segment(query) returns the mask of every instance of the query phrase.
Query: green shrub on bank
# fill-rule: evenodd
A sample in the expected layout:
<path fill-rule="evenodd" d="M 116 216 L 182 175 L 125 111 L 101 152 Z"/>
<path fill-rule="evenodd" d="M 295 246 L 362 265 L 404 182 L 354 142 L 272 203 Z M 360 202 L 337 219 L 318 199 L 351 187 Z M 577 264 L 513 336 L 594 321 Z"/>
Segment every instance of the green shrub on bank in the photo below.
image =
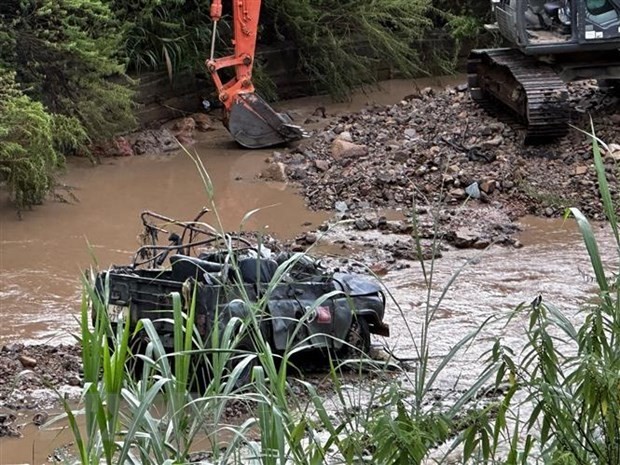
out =
<path fill-rule="evenodd" d="M 23 94 L 15 82 L 14 74 L 5 70 L 0 67 L 0 180 L 4 180 L 14 203 L 20 210 L 28 206 L 41 203 L 54 184 L 53 177 L 55 171 L 64 161 L 63 152 L 76 149 L 84 144 L 87 138 L 78 121 L 73 118 L 48 113 L 42 104 Z"/>
<path fill-rule="evenodd" d="M 138 2 L 129 0 L 106 0 L 108 4 L 123 27 L 123 53 L 127 55 L 129 68 L 136 71 L 147 69 L 160 69 L 167 65 L 176 70 L 185 67 L 201 67 L 207 57 L 210 46 L 212 25 L 209 14 L 210 1 L 200 0 L 143 0 Z"/>
<path fill-rule="evenodd" d="M 131 92 L 123 75 L 124 67 L 118 55 L 122 45 L 118 26 L 107 6 L 99 0 L 7 0 L 0 3 L 0 143 L 0 181 L 4 180 L 18 209 L 41 203 L 54 184 L 54 171 L 62 163 L 64 154 L 88 153 L 88 143 L 105 140 L 135 127 Z"/>
<path fill-rule="evenodd" d="M 105 2 L 98 0 L 9 0 L 0 4 L 0 39 L 4 45 L 0 49 L 0 65 L 15 72 L 16 80 L 25 94 L 32 99 L 41 102 L 47 112 L 77 119 L 91 141 L 104 140 L 133 128 L 135 121 L 132 111 L 132 92 L 123 80 L 124 64 L 119 58 L 123 47 L 119 25 Z"/>

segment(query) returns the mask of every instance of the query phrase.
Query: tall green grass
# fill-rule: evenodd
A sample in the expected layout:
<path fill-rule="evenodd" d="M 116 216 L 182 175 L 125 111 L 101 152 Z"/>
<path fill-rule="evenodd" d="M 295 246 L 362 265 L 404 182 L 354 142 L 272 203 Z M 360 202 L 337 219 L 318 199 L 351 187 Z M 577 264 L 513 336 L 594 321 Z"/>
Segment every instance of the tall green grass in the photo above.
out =
<path fill-rule="evenodd" d="M 246 319 L 234 319 L 223 325 L 215 325 L 208 336 L 202 337 L 196 327 L 196 294 L 173 294 L 173 311 L 167 322 L 174 325 L 174 351 L 167 352 L 152 320 L 141 320 L 134 329 L 123 323 L 113 326 L 107 316 L 107 302 L 101 300 L 88 279 L 84 280 L 80 341 L 83 347 L 84 381 L 83 395 L 78 409 L 65 402 L 65 413 L 76 439 L 76 462 L 84 464 L 167 463 L 188 463 L 196 448 L 208 449 L 211 463 L 309 464 L 339 463 L 408 464 L 422 463 L 436 447 L 449 441 L 457 445 L 467 438 L 458 432 L 488 412 L 475 410 L 468 422 L 463 421 L 462 409 L 472 403 L 481 388 L 492 381 L 500 362 L 491 365 L 447 407 L 434 406 L 430 401 L 440 375 L 475 338 L 483 328 L 468 334 L 434 364 L 430 363 L 430 330 L 449 290 L 458 276 L 457 272 L 435 295 L 434 260 L 423 266 L 424 279 L 428 290 L 421 328 L 407 328 L 415 350 L 416 365 L 412 372 L 401 369 L 391 361 L 372 361 L 353 351 L 353 360 L 330 359 L 321 383 L 330 387 L 324 392 L 294 365 L 310 340 L 292 344 L 281 354 L 275 354 L 260 330 L 270 293 L 305 254 L 296 254 L 279 266 L 263 297 L 256 302 L 242 292 L 241 298 L 251 311 Z M 197 156 L 188 153 L 194 161 L 212 207 L 214 194 L 208 173 Z M 392 297 L 392 309 L 407 326 L 406 313 Z M 228 243 L 231 268 L 237 273 L 232 244 Z M 79 429 L 77 418 L 82 413 L 87 427 Z M 315 307 L 336 294 L 329 294 L 317 300 Z M 416 247 L 421 250 L 420 236 L 414 232 Z M 141 347 L 133 343 L 140 338 L 146 341 Z M 243 412 L 240 416 L 230 415 L 231 410 Z M 222 228 L 215 208 L 214 217 Z M 435 242 L 441 239 L 437 228 Z"/>
<path fill-rule="evenodd" d="M 528 305 L 522 305 L 511 315 L 511 319 L 519 316 L 527 318 L 526 340 L 522 347 L 505 347 L 498 341 L 488 357 L 492 364 L 500 363 L 496 385 L 509 381 L 509 388 L 497 411 L 482 425 L 476 425 L 465 432 L 466 442 L 473 446 L 465 449 L 465 459 L 473 458 L 484 463 L 528 464 L 533 463 L 572 464 L 620 464 L 620 291 L 618 269 L 620 265 L 620 242 L 617 213 L 620 199 L 612 197 L 607 179 L 601 145 L 592 128 L 591 139 L 601 201 L 618 259 L 610 266 L 605 266 L 593 229 L 584 215 L 576 208 L 568 209 L 566 216 L 574 218 L 581 232 L 598 288 L 598 296 L 581 310 L 579 321 L 550 304 L 537 300 Z"/>

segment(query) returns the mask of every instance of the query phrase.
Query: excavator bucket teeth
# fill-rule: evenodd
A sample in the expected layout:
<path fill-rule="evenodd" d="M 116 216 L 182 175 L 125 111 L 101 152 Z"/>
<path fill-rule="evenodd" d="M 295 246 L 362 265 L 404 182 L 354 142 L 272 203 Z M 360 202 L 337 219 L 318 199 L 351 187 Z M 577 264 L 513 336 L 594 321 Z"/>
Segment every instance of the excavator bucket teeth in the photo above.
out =
<path fill-rule="evenodd" d="M 301 139 L 308 136 L 302 128 L 293 124 L 288 115 L 278 113 L 266 102 L 260 97 L 253 93 L 237 94 L 229 112 L 227 127 L 234 138 L 241 146 L 253 149 L 274 146 Z"/>

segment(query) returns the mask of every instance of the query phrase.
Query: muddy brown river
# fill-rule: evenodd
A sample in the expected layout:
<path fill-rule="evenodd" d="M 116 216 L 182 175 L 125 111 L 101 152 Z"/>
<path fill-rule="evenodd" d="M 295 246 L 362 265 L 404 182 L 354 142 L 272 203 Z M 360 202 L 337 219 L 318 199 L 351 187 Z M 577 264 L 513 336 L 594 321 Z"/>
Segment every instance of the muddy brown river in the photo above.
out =
<path fill-rule="evenodd" d="M 9 342 L 67 342 L 75 329 L 80 297 L 79 273 L 92 263 L 91 253 L 102 266 L 127 262 L 138 245 L 135 237 L 140 228 L 138 214 L 147 208 L 177 218 L 190 218 L 209 202 L 194 165 L 187 155 L 178 152 L 170 155 L 107 159 L 96 168 L 82 160 L 71 160 L 62 179 L 79 199 L 78 203 L 68 204 L 51 201 L 24 214 L 21 222 L 4 197 L 0 201 L 0 347 Z M 431 331 L 433 357 L 448 353 L 456 339 L 475 328 L 490 315 L 508 311 L 522 302 L 529 302 L 541 292 L 544 299 L 577 315 L 579 306 L 593 296 L 594 287 L 587 257 L 579 235 L 572 222 L 526 218 L 521 239 L 525 246 L 522 250 L 493 247 L 486 251 L 449 251 L 436 263 L 433 293 L 429 301 L 436 302 L 442 287 L 462 265 L 469 263 L 438 310 L 438 318 Z M 330 216 L 325 213 L 308 211 L 294 189 L 278 183 L 266 183 L 255 178 L 273 151 L 245 151 L 232 144 L 227 133 L 222 129 L 202 135 L 194 148 L 203 161 L 214 183 L 216 204 L 226 229 L 237 229 L 244 215 L 250 210 L 268 207 L 253 216 L 246 229 L 266 228 L 271 233 L 286 239 L 316 226 Z M 387 317 L 394 331 L 393 337 L 384 341 L 401 357 L 413 357 L 413 346 L 403 318 L 415 334 L 421 322 L 427 297 L 419 267 L 415 265 L 409 269 L 390 273 L 384 278 L 400 307 L 391 304 Z M 434 84 L 447 85 L 463 81 L 461 77 L 426 81 L 393 81 L 383 84 L 383 90 L 358 96 L 348 104 L 331 104 L 326 98 L 310 98 L 287 102 L 281 105 L 297 114 L 302 121 L 319 106 L 325 106 L 329 115 L 358 109 L 368 102 L 391 104 L 420 87 Z M 24 431 L 25 439 L 0 439 L 0 463 L 44 463 L 52 449 L 67 442 L 67 437 L 50 431 L 43 432 L 30 425 Z M 492 338 L 501 336 L 517 344 L 523 333 L 517 328 L 504 328 L 496 324 L 447 374 L 473 377 L 478 360 Z M 596 227 L 608 260 L 614 259 L 614 248 L 607 230 Z M 448 376 L 441 381 L 448 388 L 453 378 Z"/>
<path fill-rule="evenodd" d="M 0 313 L 4 316 L 0 331 L 0 347 L 10 341 L 40 342 L 69 340 L 80 298 L 80 272 L 92 264 L 91 252 L 103 268 L 113 263 L 127 263 L 138 245 L 136 236 L 140 231 L 139 213 L 144 210 L 153 210 L 168 216 L 181 219 L 192 219 L 202 207 L 210 204 L 195 166 L 187 155 L 179 151 L 169 155 L 106 159 L 97 167 L 84 160 L 69 160 L 66 172 L 60 181 L 72 189 L 79 202 L 74 204 L 50 202 L 24 214 L 24 219 L 20 222 L 5 196 L 0 198 Z M 273 150 L 244 150 L 235 145 L 226 131 L 218 125 L 217 130 L 197 135 L 198 141 L 192 150 L 199 154 L 213 181 L 217 209 L 227 230 L 237 230 L 245 214 L 257 208 L 263 208 L 246 223 L 245 229 L 264 229 L 282 238 L 289 238 L 303 230 L 315 227 L 329 216 L 325 213 L 310 212 L 293 188 L 277 183 L 266 183 L 256 179 Z M 319 107 L 324 107 L 328 116 L 355 111 L 370 103 L 392 104 L 418 89 L 430 86 L 443 87 L 463 82 L 463 75 L 440 78 L 390 81 L 381 84 L 381 88 L 354 96 L 350 102 L 335 104 L 325 97 L 310 97 L 285 102 L 278 106 L 289 111 L 299 121 L 303 121 Z M 313 125 L 320 128 L 324 123 Z"/>

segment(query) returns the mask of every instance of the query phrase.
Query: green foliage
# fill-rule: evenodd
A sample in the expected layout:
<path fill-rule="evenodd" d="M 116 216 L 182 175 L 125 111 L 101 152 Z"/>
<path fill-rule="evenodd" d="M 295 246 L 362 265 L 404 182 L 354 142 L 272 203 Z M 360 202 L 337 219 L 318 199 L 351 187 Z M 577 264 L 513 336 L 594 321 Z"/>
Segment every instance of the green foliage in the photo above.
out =
<path fill-rule="evenodd" d="M 458 16 L 474 20 L 483 24 L 492 20 L 492 3 L 488 0 L 432 0 L 433 6 L 436 10 L 448 16 Z"/>
<path fill-rule="evenodd" d="M 461 40 L 475 38 L 480 32 L 482 24 L 479 19 L 471 16 L 457 15 L 450 15 L 447 22 L 447 26 L 453 38 L 457 40 Z"/>
<path fill-rule="evenodd" d="M 28 206 L 41 203 L 53 186 L 53 173 L 63 162 L 62 152 L 67 149 L 77 149 L 85 144 L 86 136 L 78 122 L 71 118 L 48 113 L 42 104 L 23 94 L 14 80 L 14 73 L 9 72 L 0 67 L 0 177 L 5 180 L 13 201 L 20 210 Z"/>
<path fill-rule="evenodd" d="M 123 74 L 124 67 L 117 54 L 121 45 L 118 25 L 108 7 L 99 0 L 10 0 L 0 3 L 0 91 L 3 97 L 0 103 L 0 169 L 13 199 L 18 209 L 41 203 L 54 184 L 54 170 L 62 164 L 64 154 L 88 153 L 88 143 L 104 140 L 134 127 L 132 93 Z"/>
<path fill-rule="evenodd" d="M 31 99 L 41 102 L 49 113 L 62 115 L 69 119 L 56 123 L 62 128 L 67 128 L 69 122 L 79 121 L 88 137 L 93 141 L 104 140 L 118 133 L 132 129 L 135 123 L 132 111 L 131 91 L 123 75 L 124 67 L 117 54 L 122 47 L 118 24 L 107 5 L 99 0 L 29 0 L 21 1 L 11 0 L 0 5 L 0 37 L 12 46 L 0 48 L 0 63 L 16 72 L 16 80 Z M 76 149 L 75 139 L 69 146 Z"/>
<path fill-rule="evenodd" d="M 210 1 L 200 0 L 144 0 L 138 1 L 116 0 L 108 0 L 109 5 L 123 25 L 124 42 L 123 46 L 131 67 L 137 70 L 145 68 L 156 69 L 169 63 L 174 70 L 203 63 L 210 47 L 212 23 L 209 16 Z"/>
<path fill-rule="evenodd" d="M 323 87 L 328 89 L 336 97 L 343 98 L 349 95 L 352 89 L 376 80 L 372 65 L 380 61 L 391 65 L 408 76 L 424 73 L 426 69 L 415 44 L 431 27 L 432 23 L 428 16 L 429 4 L 427 0 L 346 1 L 328 0 L 315 1 L 283 0 L 265 2 L 266 14 L 273 18 L 273 25 L 277 40 L 292 41 L 298 47 L 301 67 Z"/>

